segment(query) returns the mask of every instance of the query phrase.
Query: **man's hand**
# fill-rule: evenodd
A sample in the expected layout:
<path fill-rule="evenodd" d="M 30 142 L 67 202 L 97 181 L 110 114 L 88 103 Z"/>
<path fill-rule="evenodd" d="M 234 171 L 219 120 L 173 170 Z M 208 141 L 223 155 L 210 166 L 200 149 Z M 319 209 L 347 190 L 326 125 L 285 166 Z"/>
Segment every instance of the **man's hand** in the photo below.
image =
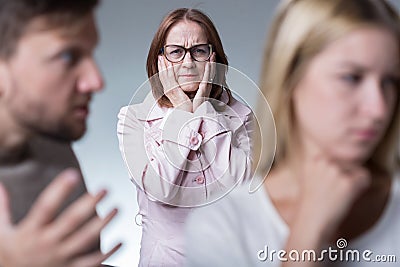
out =
<path fill-rule="evenodd" d="M 112 219 L 117 213 L 116 208 L 103 219 L 96 215 L 96 204 L 107 194 L 104 190 L 95 195 L 85 194 L 68 207 L 58 216 L 56 215 L 63 203 L 79 182 L 79 173 L 72 169 L 68 169 L 57 176 L 53 182 L 42 192 L 24 219 L 17 225 L 13 225 L 9 208 L 9 200 L 5 189 L 0 183 L 0 267 L 70 267 L 99 266 L 102 262 L 120 248 L 120 243 L 104 255 L 99 251 L 87 252 L 89 247 L 93 247 L 99 242 L 100 232 Z"/>

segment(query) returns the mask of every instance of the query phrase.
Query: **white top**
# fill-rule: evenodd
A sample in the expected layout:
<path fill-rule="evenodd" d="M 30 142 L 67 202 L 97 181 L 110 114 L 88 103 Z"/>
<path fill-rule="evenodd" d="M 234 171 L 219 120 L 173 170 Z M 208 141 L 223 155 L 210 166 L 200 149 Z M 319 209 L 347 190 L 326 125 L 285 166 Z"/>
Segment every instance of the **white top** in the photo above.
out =
<path fill-rule="evenodd" d="M 196 210 L 189 218 L 186 228 L 187 267 L 206 266 L 216 266 L 220 267 L 229 266 L 251 267 L 260 266 L 280 266 L 279 251 L 283 249 L 289 234 L 289 228 L 277 211 L 263 186 L 253 194 L 248 194 L 248 186 L 241 186 L 223 199 L 209 206 Z M 365 266 L 399 266 L 400 260 L 400 179 L 395 178 L 393 183 L 389 200 L 381 217 L 375 225 L 364 234 L 348 243 L 344 240 L 339 240 L 336 245 L 327 246 L 323 256 L 324 262 L 323 266 L 338 266 L 342 267 Z M 289 254 L 296 258 L 295 252 L 288 252 L 283 258 L 289 258 Z M 322 254 L 317 251 L 316 260 Z M 336 257 L 340 261 L 330 261 Z M 306 260 L 309 254 L 304 254 Z M 300 251 L 299 260 L 302 256 Z M 337 245 L 343 249 L 338 249 Z M 313 256 L 310 251 L 309 255 Z"/>

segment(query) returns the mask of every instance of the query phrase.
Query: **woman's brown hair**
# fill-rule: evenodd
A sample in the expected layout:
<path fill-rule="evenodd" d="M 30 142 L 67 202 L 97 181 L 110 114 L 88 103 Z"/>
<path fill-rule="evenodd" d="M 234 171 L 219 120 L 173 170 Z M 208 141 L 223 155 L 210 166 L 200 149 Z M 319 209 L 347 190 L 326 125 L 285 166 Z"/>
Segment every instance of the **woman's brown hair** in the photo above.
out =
<path fill-rule="evenodd" d="M 160 52 L 164 45 L 168 34 L 171 28 L 179 22 L 184 21 L 191 21 L 196 23 L 201 26 L 207 37 L 208 41 L 212 46 L 213 52 L 216 52 L 216 63 L 219 63 L 217 69 L 219 70 L 221 66 L 225 66 L 224 71 L 217 71 L 216 76 L 214 80 L 219 82 L 213 83 L 211 91 L 210 98 L 219 99 L 221 96 L 224 89 L 228 92 L 229 100 L 228 105 L 231 100 L 231 92 L 226 86 L 226 72 L 228 65 L 228 61 L 223 48 L 221 40 L 213 23 L 207 15 L 196 9 L 180 8 L 172 11 L 164 17 L 152 41 L 147 58 L 147 72 L 152 88 L 154 98 L 158 100 L 158 105 L 165 107 L 172 107 L 172 103 L 170 101 L 164 94 L 164 89 L 157 75 L 159 71 L 157 62 Z"/>

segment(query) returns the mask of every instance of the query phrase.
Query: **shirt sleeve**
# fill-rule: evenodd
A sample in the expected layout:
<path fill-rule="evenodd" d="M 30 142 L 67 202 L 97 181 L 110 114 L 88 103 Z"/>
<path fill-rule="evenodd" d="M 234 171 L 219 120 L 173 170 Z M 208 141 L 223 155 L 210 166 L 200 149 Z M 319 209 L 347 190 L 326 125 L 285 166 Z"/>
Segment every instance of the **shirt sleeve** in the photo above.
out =
<path fill-rule="evenodd" d="M 162 130 L 162 125 L 163 121 L 152 124 L 148 124 L 145 120 L 141 120 L 136 117 L 134 109 L 128 106 L 121 109 L 118 115 L 117 133 L 121 152 L 129 172 L 132 181 L 144 191 L 152 201 L 160 201 L 166 203 L 170 203 L 179 189 L 183 179 L 182 170 L 184 170 L 189 154 L 191 150 L 196 150 L 201 146 L 202 138 L 198 131 L 201 119 L 191 120 L 194 116 L 190 113 L 175 109 L 168 116 L 168 123 L 173 124 L 172 130 L 167 132 Z"/>

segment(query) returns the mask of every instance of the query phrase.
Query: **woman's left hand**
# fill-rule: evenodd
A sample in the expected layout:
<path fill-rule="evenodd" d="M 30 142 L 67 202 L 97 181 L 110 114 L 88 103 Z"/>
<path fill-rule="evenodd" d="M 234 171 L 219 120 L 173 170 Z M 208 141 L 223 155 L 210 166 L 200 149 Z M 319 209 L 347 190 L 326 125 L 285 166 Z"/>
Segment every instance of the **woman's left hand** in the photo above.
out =
<path fill-rule="evenodd" d="M 208 99 L 212 88 L 213 82 L 216 72 L 216 66 L 215 59 L 216 55 L 217 54 L 213 53 L 210 58 L 210 62 L 206 63 L 205 69 L 202 80 L 200 83 L 199 87 L 193 100 L 193 112 L 205 101 Z"/>

